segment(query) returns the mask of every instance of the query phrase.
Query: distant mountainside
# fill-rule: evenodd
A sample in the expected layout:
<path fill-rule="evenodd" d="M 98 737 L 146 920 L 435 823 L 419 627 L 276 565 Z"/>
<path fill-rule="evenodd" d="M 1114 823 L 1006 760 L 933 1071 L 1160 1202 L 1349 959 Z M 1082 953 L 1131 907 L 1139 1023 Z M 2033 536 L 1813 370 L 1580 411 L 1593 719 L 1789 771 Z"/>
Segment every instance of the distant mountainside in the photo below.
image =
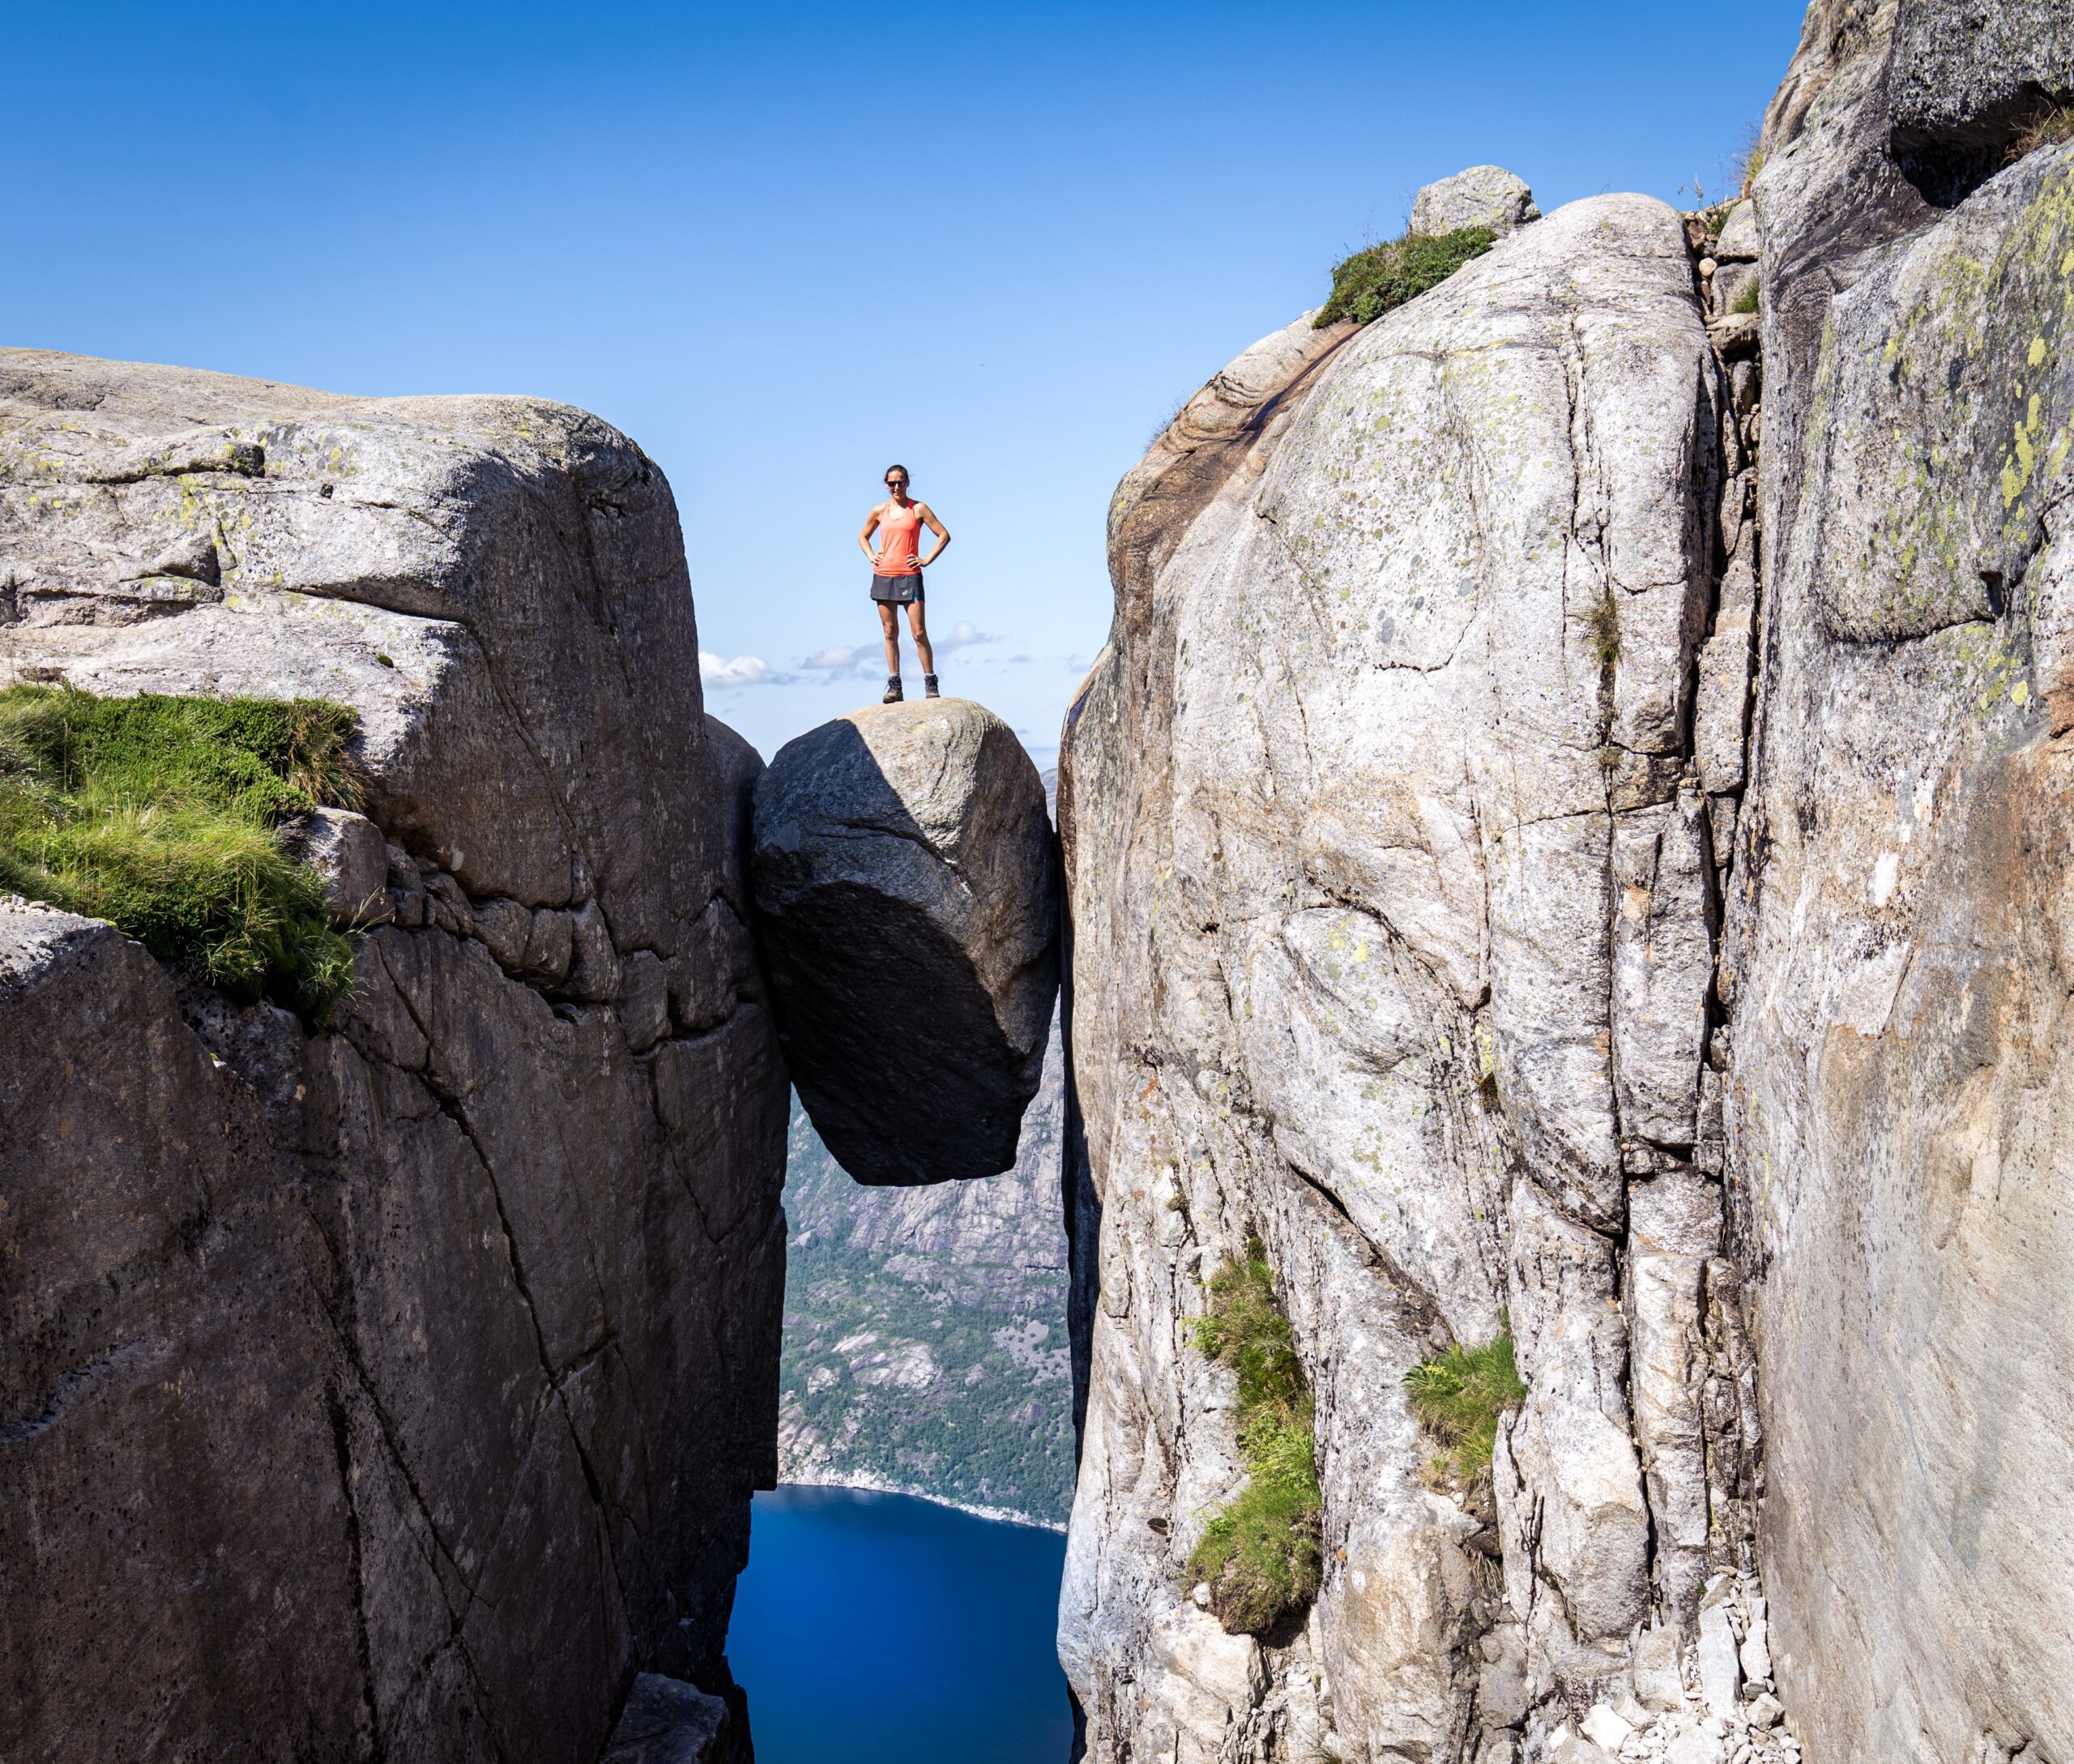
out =
<path fill-rule="evenodd" d="M 1053 1026 L 1040 1091 L 1025 1117 L 1016 1168 L 998 1177 L 913 1188 L 864 1188 L 831 1158 L 795 1100 L 783 1199 L 790 1225 L 779 1424 L 780 1475 L 784 1480 L 892 1489 L 1058 1527 L 1067 1520 L 1074 1478 L 1065 1323 L 1066 1254 L 1058 1183 L 1063 1100 L 1059 1033 Z"/>

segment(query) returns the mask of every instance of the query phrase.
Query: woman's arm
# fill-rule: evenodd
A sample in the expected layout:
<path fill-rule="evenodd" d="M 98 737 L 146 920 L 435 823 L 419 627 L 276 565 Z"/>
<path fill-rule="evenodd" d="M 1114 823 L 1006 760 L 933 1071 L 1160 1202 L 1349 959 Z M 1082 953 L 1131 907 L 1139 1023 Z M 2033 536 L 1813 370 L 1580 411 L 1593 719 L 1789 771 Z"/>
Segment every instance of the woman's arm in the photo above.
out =
<path fill-rule="evenodd" d="M 937 542 L 927 557 L 919 560 L 919 567 L 925 570 L 937 560 L 949 545 L 951 536 L 928 505 L 917 502 L 917 510 L 924 523 L 937 538 Z"/>
<path fill-rule="evenodd" d="M 870 543 L 870 538 L 880 523 L 881 510 L 876 506 L 868 514 L 857 536 L 857 541 L 860 549 L 876 570 L 879 560 Z"/>

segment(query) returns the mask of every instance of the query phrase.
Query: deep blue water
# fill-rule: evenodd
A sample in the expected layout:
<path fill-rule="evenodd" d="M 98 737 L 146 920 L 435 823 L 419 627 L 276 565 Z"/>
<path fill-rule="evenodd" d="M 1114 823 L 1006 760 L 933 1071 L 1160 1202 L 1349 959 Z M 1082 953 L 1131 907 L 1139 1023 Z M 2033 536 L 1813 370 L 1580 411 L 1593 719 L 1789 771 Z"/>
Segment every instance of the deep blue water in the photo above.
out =
<path fill-rule="evenodd" d="M 1073 1728 L 1066 1685 L 1055 1655 L 1055 1623 L 1065 1540 L 1056 1532 L 979 1519 L 919 1499 L 861 1491 L 787 1486 L 754 1497 L 749 1565 L 739 1582 L 728 1650 L 734 1676 L 746 1691 L 757 1764 L 1065 1764 Z"/>

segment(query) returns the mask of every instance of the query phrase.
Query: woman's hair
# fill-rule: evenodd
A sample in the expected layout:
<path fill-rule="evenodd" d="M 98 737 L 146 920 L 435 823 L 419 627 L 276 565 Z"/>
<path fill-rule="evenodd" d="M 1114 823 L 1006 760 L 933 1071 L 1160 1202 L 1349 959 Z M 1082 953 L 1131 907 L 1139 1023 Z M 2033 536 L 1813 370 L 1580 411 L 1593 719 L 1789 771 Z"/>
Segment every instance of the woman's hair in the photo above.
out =
<path fill-rule="evenodd" d="M 888 466 L 881 474 L 882 478 L 889 477 L 896 471 L 911 481 L 911 476 L 905 466 L 896 463 Z"/>

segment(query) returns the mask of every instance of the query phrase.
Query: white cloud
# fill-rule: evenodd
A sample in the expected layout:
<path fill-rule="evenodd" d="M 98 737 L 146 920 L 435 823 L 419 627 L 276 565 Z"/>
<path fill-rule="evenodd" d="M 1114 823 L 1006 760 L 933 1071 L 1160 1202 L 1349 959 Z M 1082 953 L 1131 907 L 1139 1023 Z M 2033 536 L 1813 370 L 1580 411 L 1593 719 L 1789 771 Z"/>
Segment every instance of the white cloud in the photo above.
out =
<path fill-rule="evenodd" d="M 702 651 L 698 656 L 702 683 L 709 689 L 749 686 L 773 682 L 777 677 L 767 660 L 749 654 L 730 658 Z"/>
<path fill-rule="evenodd" d="M 860 673 L 874 673 L 882 663 L 882 652 L 878 644 L 830 646 L 804 658 L 798 665 L 803 669 L 831 676 L 853 670 Z M 934 636 L 933 647 L 937 652 L 946 653 L 978 645 L 997 643 L 1000 639 L 980 630 L 968 620 L 956 623 L 947 635 Z M 903 626 L 903 645 L 907 633 Z"/>

